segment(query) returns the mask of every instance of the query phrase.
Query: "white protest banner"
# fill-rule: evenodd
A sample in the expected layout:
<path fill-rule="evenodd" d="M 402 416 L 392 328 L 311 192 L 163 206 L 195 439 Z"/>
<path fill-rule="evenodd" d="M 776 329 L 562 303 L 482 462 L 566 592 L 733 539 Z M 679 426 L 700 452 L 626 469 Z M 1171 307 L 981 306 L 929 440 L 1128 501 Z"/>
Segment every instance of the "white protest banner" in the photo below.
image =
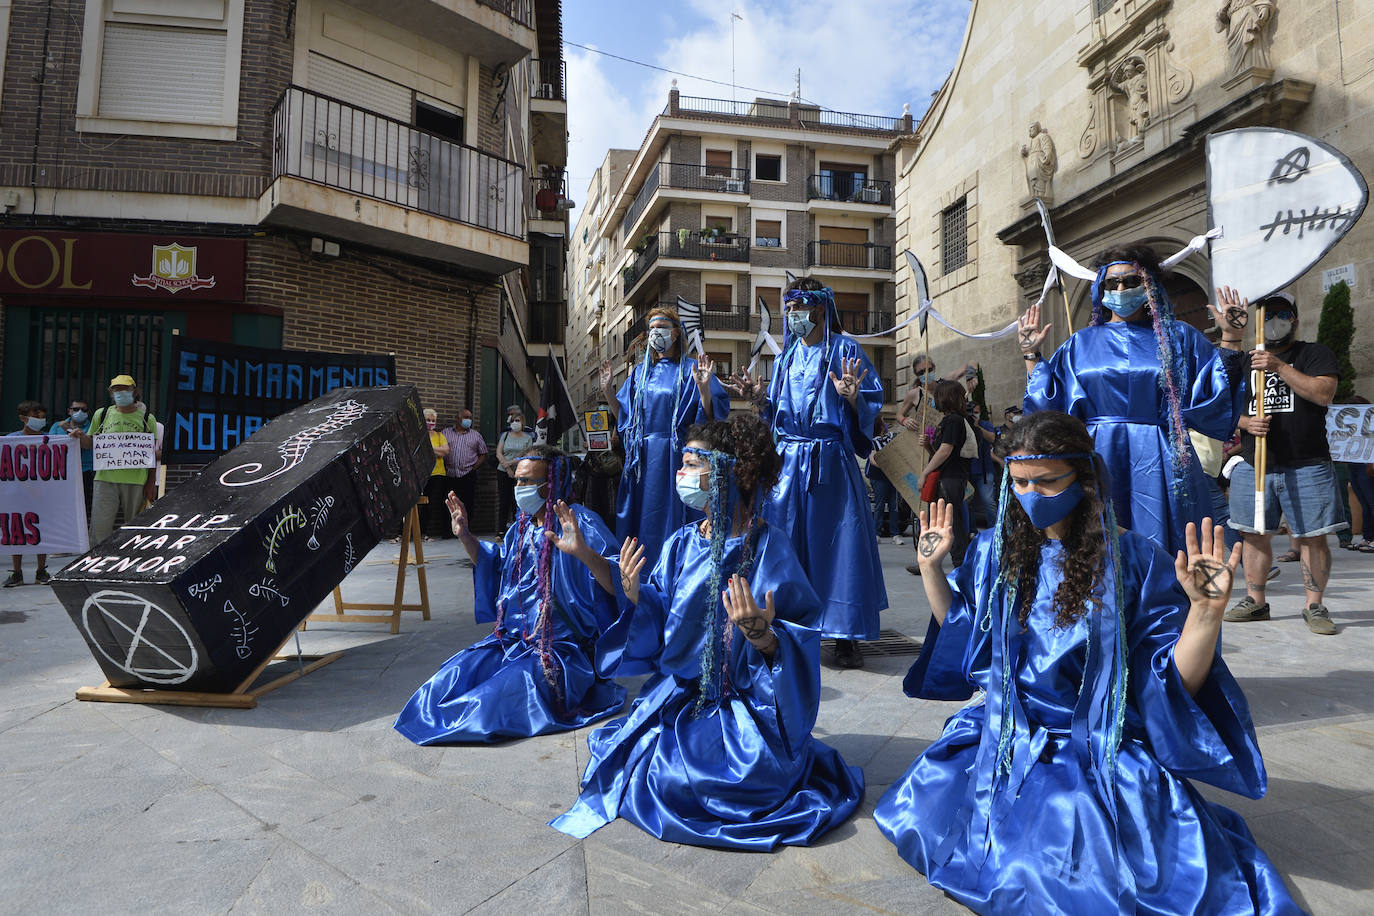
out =
<path fill-rule="evenodd" d="M 64 436 L 24 436 L 0 436 L 0 554 L 83 553 L 88 549 L 87 522 L 83 491 L 80 446 L 76 441 Z"/>
<path fill-rule="evenodd" d="M 1213 286 L 1231 286 L 1252 302 L 1280 290 L 1305 273 L 1351 229 L 1366 207 L 1368 192 L 1364 178 L 1342 152 L 1310 136 L 1265 126 L 1209 134 L 1206 143 L 1208 203 L 1211 226 L 1222 231 L 1211 247 Z"/>
<path fill-rule="evenodd" d="M 155 466 L 156 434 L 152 432 L 106 432 L 93 436 L 93 466 L 95 471 L 137 468 L 151 468 Z"/>
<path fill-rule="evenodd" d="M 1374 405 L 1334 405 L 1327 410 L 1326 425 L 1332 460 L 1336 462 L 1374 463 Z"/>

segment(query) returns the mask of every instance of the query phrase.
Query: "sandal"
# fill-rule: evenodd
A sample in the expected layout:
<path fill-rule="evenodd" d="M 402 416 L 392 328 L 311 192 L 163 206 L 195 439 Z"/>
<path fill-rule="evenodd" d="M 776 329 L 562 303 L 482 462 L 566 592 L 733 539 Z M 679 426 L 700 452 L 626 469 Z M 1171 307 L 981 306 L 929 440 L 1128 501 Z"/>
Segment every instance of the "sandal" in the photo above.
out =
<path fill-rule="evenodd" d="M 1300 555 L 1298 551 L 1294 550 L 1290 550 L 1274 559 L 1278 562 L 1295 562 L 1300 559 Z"/>
<path fill-rule="evenodd" d="M 1365 553 L 1374 553 L 1374 543 L 1366 542 L 1354 547 L 1357 551 Z"/>

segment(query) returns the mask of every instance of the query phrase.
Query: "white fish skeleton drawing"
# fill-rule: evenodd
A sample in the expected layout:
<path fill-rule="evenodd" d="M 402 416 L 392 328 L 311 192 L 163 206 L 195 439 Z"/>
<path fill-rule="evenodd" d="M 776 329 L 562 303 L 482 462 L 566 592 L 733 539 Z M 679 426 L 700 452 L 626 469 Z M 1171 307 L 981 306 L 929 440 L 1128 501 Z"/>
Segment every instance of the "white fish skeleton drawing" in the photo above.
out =
<path fill-rule="evenodd" d="M 231 601 L 226 600 L 223 609 L 224 613 L 231 614 L 235 617 L 236 624 L 229 634 L 236 641 L 235 652 L 239 659 L 246 659 L 251 653 L 250 641 L 252 636 L 258 631 L 257 627 L 249 625 L 243 614 L 235 608 Z"/>
<path fill-rule="evenodd" d="M 333 496 L 328 495 L 316 499 L 310 510 L 311 535 L 307 543 L 308 548 L 313 551 L 318 550 L 320 546 L 317 536 L 321 528 L 327 521 L 329 513 L 335 501 Z"/>

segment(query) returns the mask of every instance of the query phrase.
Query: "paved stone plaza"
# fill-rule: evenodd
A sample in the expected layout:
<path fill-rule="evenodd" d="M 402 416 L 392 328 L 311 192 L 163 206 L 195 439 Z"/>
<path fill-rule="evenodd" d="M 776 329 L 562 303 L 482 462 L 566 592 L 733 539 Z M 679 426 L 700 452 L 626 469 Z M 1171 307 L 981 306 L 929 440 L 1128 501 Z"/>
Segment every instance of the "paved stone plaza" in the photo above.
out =
<path fill-rule="evenodd" d="M 430 584 L 436 610 L 431 622 L 408 613 L 398 637 L 379 624 L 313 624 L 299 639 L 306 654 L 345 648 L 344 658 L 264 697 L 256 710 L 223 710 L 77 702 L 73 691 L 103 680 L 76 629 L 49 589 L 31 585 L 0 594 L 0 913 L 266 913 L 314 910 L 332 913 L 965 913 L 901 860 L 870 817 L 878 796 L 932 739 L 957 704 L 908 700 L 900 685 L 912 657 L 870 657 L 864 670 L 826 670 L 817 733 L 866 771 L 869 792 L 859 813 L 815 847 L 764 854 L 729 853 L 662 843 L 620 820 L 579 842 L 544 825 L 573 802 L 586 758 L 585 731 L 485 747 L 418 748 L 393 731 L 390 724 L 407 698 L 446 658 L 490 629 L 472 622 L 471 579 L 454 541 L 431 544 Z M 1303 905 L 1318 914 L 1374 913 L 1374 557 L 1337 550 L 1328 604 L 1341 630 L 1337 637 L 1310 636 L 1300 618 L 1299 569 L 1288 563 L 1271 590 L 1272 622 L 1225 625 L 1225 656 L 1248 694 L 1268 767 L 1269 797 L 1255 802 L 1206 788 L 1207 795 L 1241 811 Z M 883 627 L 920 638 L 929 615 L 919 581 L 903 569 L 913 557 L 910 545 L 881 547 L 891 603 Z M 383 544 L 357 568 L 344 586 L 347 600 L 385 599 L 393 588 L 395 547 Z"/>

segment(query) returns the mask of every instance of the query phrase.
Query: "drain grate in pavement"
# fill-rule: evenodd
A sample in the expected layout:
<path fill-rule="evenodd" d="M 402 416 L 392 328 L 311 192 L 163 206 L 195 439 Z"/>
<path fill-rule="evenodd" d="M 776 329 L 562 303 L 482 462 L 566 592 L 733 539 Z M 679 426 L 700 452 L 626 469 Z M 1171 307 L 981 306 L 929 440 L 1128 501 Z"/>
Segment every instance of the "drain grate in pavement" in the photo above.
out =
<path fill-rule="evenodd" d="M 871 641 L 863 641 L 859 643 L 862 655 L 868 657 L 891 656 L 912 656 L 919 655 L 923 643 L 922 639 L 915 639 L 894 630 L 881 630 L 879 639 Z M 835 639 L 823 639 L 821 645 L 824 650 L 833 654 Z"/>

